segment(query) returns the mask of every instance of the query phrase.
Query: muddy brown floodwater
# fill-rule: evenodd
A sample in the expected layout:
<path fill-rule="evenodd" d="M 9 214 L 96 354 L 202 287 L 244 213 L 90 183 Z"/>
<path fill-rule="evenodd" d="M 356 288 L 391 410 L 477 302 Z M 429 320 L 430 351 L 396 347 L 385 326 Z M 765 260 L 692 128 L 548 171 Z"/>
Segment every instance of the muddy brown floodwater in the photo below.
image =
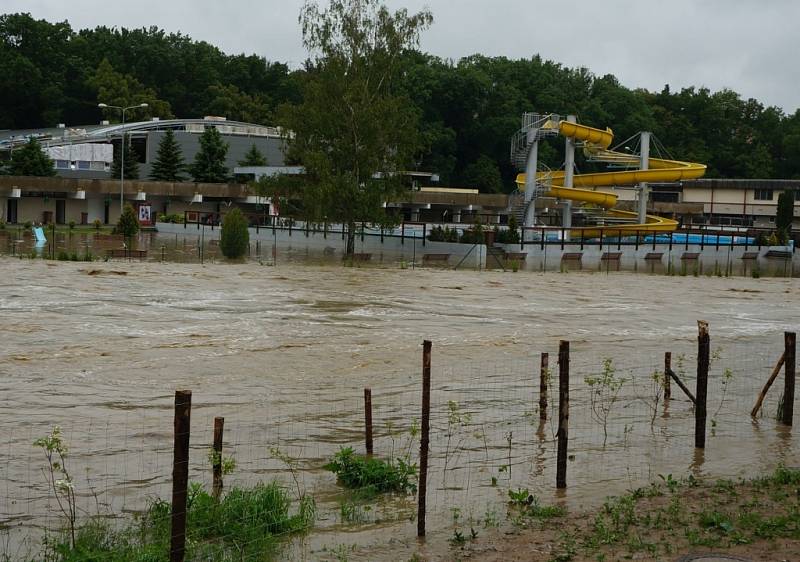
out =
<path fill-rule="evenodd" d="M 4 282 L 0 289 L 0 527 L 6 527 L 5 550 L 13 556 L 30 548 L 41 529 L 59 524 L 42 474 L 43 458 L 31 443 L 59 423 L 71 445 L 70 460 L 84 514 L 119 514 L 141 509 L 149 496 L 169 497 L 173 390 L 192 389 L 192 479 L 209 483 L 207 454 L 213 416 L 225 416 L 226 449 L 238 462 L 225 487 L 276 478 L 291 484 L 288 469 L 269 449 L 276 447 L 297 461 L 300 485 L 317 499 L 319 515 L 314 532 L 287 545 L 286 559 L 323 560 L 345 551 L 349 559 L 404 559 L 416 551 L 433 558 L 448 556 L 447 540 L 455 530 L 503 524 L 508 489 L 526 488 L 546 501 L 582 508 L 664 475 L 734 476 L 755 474 L 781 463 L 798 465 L 798 437 L 773 421 L 779 390 L 771 391 L 763 418 L 753 421 L 747 415 L 757 392 L 782 351 L 784 330 L 797 330 L 800 281 L 792 279 L 700 278 L 598 273 L 546 274 L 305 266 L 213 265 L 48 262 L 2 258 L 0 264 Z M 415 542 L 414 499 L 385 498 L 343 514 L 341 489 L 322 466 L 342 444 L 362 448 L 362 387 L 372 386 L 376 425 L 376 454 L 383 457 L 417 454 L 418 444 L 409 433 L 419 416 L 422 339 L 433 341 L 433 424 L 427 545 Z M 709 391 L 709 439 L 705 452 L 694 451 L 691 407 L 673 385 L 674 400 L 665 407 L 651 379 L 670 350 L 692 389 L 697 318 L 709 321 L 715 357 Z M 572 341 L 569 488 L 556 494 L 553 411 L 542 426 L 537 411 L 539 353 L 549 352 L 554 373 L 559 339 Z M 604 358 L 613 358 L 613 373 L 627 381 L 605 425 L 593 414 L 585 376 L 602 372 Z"/>

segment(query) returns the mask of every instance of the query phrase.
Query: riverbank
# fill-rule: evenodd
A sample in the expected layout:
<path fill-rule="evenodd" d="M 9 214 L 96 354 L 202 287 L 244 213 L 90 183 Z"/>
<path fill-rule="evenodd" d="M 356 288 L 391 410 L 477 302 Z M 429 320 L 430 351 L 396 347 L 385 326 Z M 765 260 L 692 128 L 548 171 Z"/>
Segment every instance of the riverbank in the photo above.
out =
<path fill-rule="evenodd" d="M 676 560 L 682 555 L 715 553 L 755 561 L 771 562 L 797 560 L 800 555 L 800 469 L 779 467 L 771 475 L 747 480 L 697 480 L 693 478 L 676 480 L 670 475 L 661 476 L 659 482 L 607 500 L 599 510 L 588 512 L 565 512 L 541 507 L 533 497 L 511 499 L 508 507 L 509 529 L 489 531 L 484 537 L 480 530 L 473 541 L 470 529 L 465 532 L 454 529 L 452 543 L 452 559 L 475 559 L 485 561 L 535 561 Z"/>

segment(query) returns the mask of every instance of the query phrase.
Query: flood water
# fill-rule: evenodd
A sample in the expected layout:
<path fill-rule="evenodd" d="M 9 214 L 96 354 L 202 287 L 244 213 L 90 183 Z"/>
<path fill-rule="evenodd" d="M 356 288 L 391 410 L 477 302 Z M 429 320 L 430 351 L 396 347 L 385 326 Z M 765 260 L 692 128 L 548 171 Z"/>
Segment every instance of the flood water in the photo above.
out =
<path fill-rule="evenodd" d="M 316 530 L 287 546 L 286 558 L 308 560 L 329 559 L 331 548 L 347 548 L 348 559 L 397 559 L 419 550 L 434 557 L 446 556 L 453 527 L 479 525 L 491 516 L 504 521 L 508 489 L 527 488 L 546 503 L 563 502 L 575 509 L 599 504 L 603 498 L 658 479 L 658 475 L 725 477 L 754 475 L 782 464 L 800 464 L 798 435 L 774 422 L 781 377 L 767 398 L 762 419 L 750 420 L 749 410 L 783 349 L 783 331 L 797 329 L 800 280 L 672 277 L 615 273 L 516 273 L 298 265 L 135 263 L 79 263 L 0 258 L 0 436 L 0 525 L 9 533 L 3 547 L 12 557 L 32 546 L 23 539 L 59 521 L 42 472 L 44 456 L 30 444 L 58 423 L 71 446 L 70 465 L 85 514 L 120 514 L 141 510 L 149 496 L 169 497 L 172 447 L 172 402 L 175 389 L 193 390 L 191 479 L 209 484 L 208 452 L 213 416 L 225 416 L 225 450 L 238 462 L 225 487 L 277 478 L 293 486 L 287 466 L 269 450 L 276 447 L 297 461 L 300 485 L 318 501 Z M 354 521 L 341 516 L 342 491 L 322 466 L 344 444 L 363 450 L 363 387 L 372 387 L 377 456 L 417 456 L 419 444 L 409 432 L 420 412 L 421 342 L 433 341 L 433 413 L 428 500 L 429 542 L 417 544 L 414 498 L 375 500 Z M 709 435 L 705 453 L 694 450 L 692 408 L 674 384 L 671 403 L 655 402 L 651 374 L 662 367 L 665 350 L 673 352 L 673 366 L 694 390 L 696 319 L 709 321 L 714 355 L 709 391 Z M 571 341 L 570 459 L 567 491 L 555 492 L 555 381 L 551 390 L 549 420 L 541 425 L 537 413 L 540 353 L 548 352 L 554 378 L 559 340 Z M 626 383 L 605 425 L 593 416 L 585 375 L 601 373 L 606 357 Z"/>

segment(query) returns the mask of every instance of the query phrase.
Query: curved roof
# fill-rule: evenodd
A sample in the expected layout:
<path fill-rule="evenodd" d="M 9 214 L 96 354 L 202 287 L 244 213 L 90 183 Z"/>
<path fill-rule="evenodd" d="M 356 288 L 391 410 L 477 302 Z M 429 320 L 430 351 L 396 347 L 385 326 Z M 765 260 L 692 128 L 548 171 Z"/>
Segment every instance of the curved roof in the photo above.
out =
<path fill-rule="evenodd" d="M 142 121 L 108 125 L 94 125 L 23 130 L 12 130 L 0 131 L 0 150 L 7 150 L 25 143 L 31 138 L 36 138 L 46 146 L 57 146 L 79 142 L 98 142 L 116 138 L 123 134 L 136 133 L 165 130 L 176 130 L 202 134 L 204 129 L 210 126 L 216 127 L 223 135 L 251 136 L 281 138 L 280 128 L 243 122 L 212 118 L 202 119 L 173 119 Z"/>

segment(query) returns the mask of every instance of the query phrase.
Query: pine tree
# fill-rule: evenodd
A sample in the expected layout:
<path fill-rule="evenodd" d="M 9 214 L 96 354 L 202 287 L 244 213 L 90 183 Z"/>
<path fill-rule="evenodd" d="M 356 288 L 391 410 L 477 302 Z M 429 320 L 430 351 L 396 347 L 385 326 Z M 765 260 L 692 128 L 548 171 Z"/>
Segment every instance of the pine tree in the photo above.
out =
<path fill-rule="evenodd" d="M 259 151 L 255 144 L 252 144 L 251 147 L 243 159 L 238 162 L 239 166 L 248 167 L 266 166 L 268 165 L 266 157 Z"/>
<path fill-rule="evenodd" d="M 185 162 L 179 145 L 172 130 L 167 130 L 158 147 L 156 158 L 151 168 L 150 179 L 157 181 L 182 182 L 186 178 L 181 174 L 186 168 Z"/>
<path fill-rule="evenodd" d="M 8 166 L 8 171 L 10 175 L 21 176 L 54 176 L 56 172 L 52 161 L 43 150 L 41 144 L 35 139 L 31 139 L 22 148 L 14 152 L 11 161 Z"/>
<path fill-rule="evenodd" d="M 124 157 L 124 179 L 139 179 L 139 174 L 138 155 L 137 155 L 128 139 Z M 120 179 L 120 166 L 121 154 L 120 152 L 121 144 L 114 144 L 114 152 L 111 170 L 112 179 Z"/>
<path fill-rule="evenodd" d="M 223 183 L 228 181 L 229 171 L 225 165 L 228 146 L 222 139 L 221 135 L 216 127 L 209 127 L 199 136 L 200 150 L 196 155 L 190 171 L 195 182 L 216 183 Z"/>

